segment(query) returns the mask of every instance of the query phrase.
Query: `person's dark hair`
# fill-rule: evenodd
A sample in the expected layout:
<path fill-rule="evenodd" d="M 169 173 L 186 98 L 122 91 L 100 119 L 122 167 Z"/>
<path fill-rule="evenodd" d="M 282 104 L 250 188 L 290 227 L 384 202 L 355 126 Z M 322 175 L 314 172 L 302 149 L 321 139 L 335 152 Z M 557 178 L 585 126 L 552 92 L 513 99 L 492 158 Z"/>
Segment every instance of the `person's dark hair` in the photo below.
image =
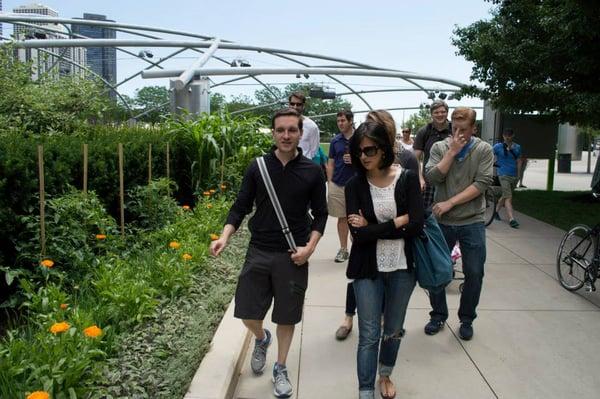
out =
<path fill-rule="evenodd" d="M 300 113 L 294 109 L 292 108 L 286 108 L 276 111 L 271 120 L 271 128 L 274 129 L 275 125 L 275 120 L 280 117 L 287 116 L 294 116 L 298 118 L 298 127 L 301 131 L 303 127 L 302 117 Z"/>
<path fill-rule="evenodd" d="M 383 169 L 389 167 L 394 161 L 395 157 L 394 150 L 394 146 L 390 139 L 387 129 L 382 125 L 372 121 L 367 121 L 360 124 L 350 140 L 350 151 L 352 163 L 358 173 L 365 175 L 366 171 L 360 160 L 360 144 L 364 138 L 368 138 L 375 142 L 376 146 L 383 151 L 383 157 L 378 169 Z"/>
<path fill-rule="evenodd" d="M 513 136 L 514 134 L 514 133 L 513 129 L 506 129 L 504 130 L 502 135 L 505 136 L 503 135 L 509 136 Z"/>
<path fill-rule="evenodd" d="M 354 115 L 352 111 L 348 110 L 342 110 L 337 113 L 336 117 L 344 116 L 348 121 L 353 121 Z"/>
<path fill-rule="evenodd" d="M 291 101 L 292 97 L 295 97 L 299 99 L 304 105 L 306 101 L 306 97 L 304 93 L 297 91 L 296 92 L 292 92 L 288 97 L 288 102 Z"/>

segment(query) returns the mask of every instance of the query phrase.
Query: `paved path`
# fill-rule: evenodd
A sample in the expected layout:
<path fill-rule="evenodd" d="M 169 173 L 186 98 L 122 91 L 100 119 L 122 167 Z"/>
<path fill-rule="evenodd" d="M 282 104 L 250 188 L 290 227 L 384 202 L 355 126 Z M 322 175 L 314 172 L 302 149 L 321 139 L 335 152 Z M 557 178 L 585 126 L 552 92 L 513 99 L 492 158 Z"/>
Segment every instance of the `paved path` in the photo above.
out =
<path fill-rule="evenodd" d="M 445 329 L 435 336 L 425 336 L 422 328 L 428 319 L 429 303 L 425 292 L 416 287 L 410 302 L 405 326 L 407 333 L 402 342 L 393 378 L 396 383 L 399 398 L 578 398 L 600 398 L 600 293 L 570 293 L 560 287 L 555 278 L 555 255 L 562 231 L 520 214 L 521 229 L 513 230 L 504 222 L 494 222 L 487 230 L 488 257 L 478 319 L 474 322 L 475 335 L 472 341 L 466 342 L 457 338 L 458 320 L 456 314 L 459 297 L 458 282 L 453 282 L 447 291 L 451 315 Z M 343 317 L 346 281 L 344 274 L 345 265 L 332 262 L 338 246 L 334 219 L 330 218 L 325 235 L 312 259 L 309 283 L 303 321 L 297 328 L 288 363 L 297 398 L 306 399 L 334 398 L 357 398 L 356 364 L 357 328 L 344 343 L 335 341 L 334 333 Z M 234 399 L 273 398 L 269 372 L 259 377 L 253 376 L 246 357 Z M 268 354 L 269 370 L 274 362 L 276 350 L 274 345 Z"/>

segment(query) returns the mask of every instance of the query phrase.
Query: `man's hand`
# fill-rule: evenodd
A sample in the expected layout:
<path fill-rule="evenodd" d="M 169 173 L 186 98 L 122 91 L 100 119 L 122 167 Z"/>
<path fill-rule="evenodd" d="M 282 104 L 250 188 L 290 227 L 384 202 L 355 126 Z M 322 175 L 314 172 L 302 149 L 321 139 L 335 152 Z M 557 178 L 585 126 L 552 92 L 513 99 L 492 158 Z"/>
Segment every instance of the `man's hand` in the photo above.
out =
<path fill-rule="evenodd" d="M 224 250 L 227 245 L 227 241 L 228 241 L 225 237 L 221 236 L 220 238 L 216 240 L 211 242 L 210 249 L 211 255 L 215 256 L 215 257 L 220 255 L 220 253 Z"/>
<path fill-rule="evenodd" d="M 308 246 L 305 246 L 301 247 L 297 247 L 297 249 L 295 253 L 291 253 L 291 258 L 294 263 L 298 266 L 301 266 L 307 263 L 310 257 L 314 251 L 315 250 Z"/>
<path fill-rule="evenodd" d="M 463 148 L 467 143 L 467 141 L 464 136 L 464 135 L 458 133 L 454 135 L 453 134 L 450 138 L 449 147 L 449 152 L 450 152 L 452 156 L 456 156 Z"/>
<path fill-rule="evenodd" d="M 435 216 L 438 217 L 442 216 L 444 214 L 453 208 L 454 204 L 449 200 L 437 203 L 432 207 L 432 211 Z"/>

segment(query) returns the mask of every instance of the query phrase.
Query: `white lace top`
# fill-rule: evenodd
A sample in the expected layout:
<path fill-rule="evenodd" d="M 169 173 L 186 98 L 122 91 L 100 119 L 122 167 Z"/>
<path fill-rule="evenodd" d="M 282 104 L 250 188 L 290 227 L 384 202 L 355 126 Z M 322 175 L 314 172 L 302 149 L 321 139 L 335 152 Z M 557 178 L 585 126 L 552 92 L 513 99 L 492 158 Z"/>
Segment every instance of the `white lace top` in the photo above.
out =
<path fill-rule="evenodd" d="M 405 239 L 394 239 L 388 240 L 380 238 L 377 242 L 376 252 L 378 271 L 383 272 L 390 272 L 401 269 L 407 269 L 407 263 L 404 251 Z M 387 187 L 381 188 L 369 183 L 376 218 L 379 223 L 386 222 L 396 217 L 397 210 L 394 192 L 396 183 L 402 171 L 402 167 L 396 167 L 396 175 L 393 182 Z"/>

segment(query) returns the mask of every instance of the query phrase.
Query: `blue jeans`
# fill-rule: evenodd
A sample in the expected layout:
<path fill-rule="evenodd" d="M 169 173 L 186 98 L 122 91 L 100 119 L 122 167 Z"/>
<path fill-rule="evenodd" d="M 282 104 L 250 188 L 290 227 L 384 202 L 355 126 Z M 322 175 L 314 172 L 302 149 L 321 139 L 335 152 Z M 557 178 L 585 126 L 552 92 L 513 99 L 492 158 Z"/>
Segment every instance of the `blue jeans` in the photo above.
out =
<path fill-rule="evenodd" d="M 464 276 L 464 285 L 460 300 L 460 305 L 458 313 L 459 319 L 462 323 L 471 323 L 477 317 L 476 310 L 479 301 L 484 273 L 484 267 L 486 256 L 485 225 L 481 222 L 467 225 L 457 226 L 439 224 L 449 248 L 453 248 L 457 241 L 459 242 L 462 256 L 462 264 Z M 430 316 L 431 320 L 445 321 L 448 317 L 448 306 L 447 308 L 445 289 L 437 293 L 429 293 L 430 302 L 432 309 Z"/>
<path fill-rule="evenodd" d="M 392 272 L 379 272 L 376 279 L 357 279 L 353 283 L 356 298 L 359 328 L 359 339 L 357 355 L 357 369 L 360 391 L 374 391 L 378 360 L 380 365 L 379 375 L 384 376 L 391 375 L 397 356 L 401 339 L 404 334 L 403 325 L 409 300 L 415 286 L 415 276 L 413 272 L 403 271 L 396 271 Z M 384 299 L 385 297 L 383 336 L 381 336 L 381 312 Z"/>

